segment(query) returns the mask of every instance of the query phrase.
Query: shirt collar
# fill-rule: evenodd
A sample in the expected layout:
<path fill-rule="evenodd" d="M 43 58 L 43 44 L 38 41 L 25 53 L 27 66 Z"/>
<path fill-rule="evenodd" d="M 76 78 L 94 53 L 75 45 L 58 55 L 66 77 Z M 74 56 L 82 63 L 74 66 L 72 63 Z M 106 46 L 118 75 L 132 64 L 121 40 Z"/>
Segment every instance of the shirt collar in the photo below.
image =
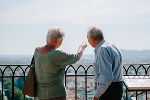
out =
<path fill-rule="evenodd" d="M 95 53 L 99 47 L 105 42 L 104 38 L 96 47 L 94 50 Z"/>

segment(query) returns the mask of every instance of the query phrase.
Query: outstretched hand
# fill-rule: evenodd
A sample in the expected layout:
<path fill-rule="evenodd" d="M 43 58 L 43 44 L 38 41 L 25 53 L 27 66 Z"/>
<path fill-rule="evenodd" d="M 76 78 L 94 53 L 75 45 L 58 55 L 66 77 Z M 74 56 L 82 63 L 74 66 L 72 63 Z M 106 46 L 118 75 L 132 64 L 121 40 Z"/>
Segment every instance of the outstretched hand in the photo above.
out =
<path fill-rule="evenodd" d="M 84 50 L 87 46 L 86 42 L 83 42 L 80 46 L 77 52 L 77 53 L 79 57 L 79 59 L 80 59 Z"/>
<path fill-rule="evenodd" d="M 85 49 L 87 46 L 86 42 L 84 42 L 79 46 L 83 49 Z"/>

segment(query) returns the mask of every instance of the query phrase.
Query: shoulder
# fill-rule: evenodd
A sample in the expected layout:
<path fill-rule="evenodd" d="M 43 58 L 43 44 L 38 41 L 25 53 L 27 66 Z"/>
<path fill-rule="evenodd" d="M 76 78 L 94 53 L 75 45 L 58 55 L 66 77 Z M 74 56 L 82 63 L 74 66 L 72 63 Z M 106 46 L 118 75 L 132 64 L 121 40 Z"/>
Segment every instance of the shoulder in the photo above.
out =
<path fill-rule="evenodd" d="M 36 47 L 34 51 L 36 53 L 38 53 L 38 50 L 42 47 Z"/>
<path fill-rule="evenodd" d="M 104 42 L 101 47 L 102 49 L 103 47 L 103 49 L 112 47 L 112 44 L 108 42 Z"/>
<path fill-rule="evenodd" d="M 36 49 L 35 47 L 34 54 L 35 55 L 39 54 L 38 53 L 38 51 L 39 47 L 37 47 Z"/>
<path fill-rule="evenodd" d="M 72 55 L 73 54 L 69 54 L 61 50 L 53 50 L 52 53 L 52 55 L 53 53 L 55 57 L 67 57 Z"/>
<path fill-rule="evenodd" d="M 112 44 L 111 44 L 107 42 L 106 42 L 98 48 L 98 53 L 101 55 L 106 55 L 110 56 L 111 54 L 112 49 L 111 51 L 112 48 Z"/>
<path fill-rule="evenodd" d="M 67 54 L 67 53 L 61 50 L 52 50 L 52 53 L 55 53 L 57 55 L 62 55 Z"/>
<path fill-rule="evenodd" d="M 100 52 L 104 52 L 110 49 L 110 45 L 106 44 L 104 44 L 102 45 L 98 48 L 99 53 Z"/>
<path fill-rule="evenodd" d="M 101 47 L 100 49 L 104 51 L 110 51 L 115 47 L 116 48 L 114 45 L 108 42 L 105 42 Z"/>

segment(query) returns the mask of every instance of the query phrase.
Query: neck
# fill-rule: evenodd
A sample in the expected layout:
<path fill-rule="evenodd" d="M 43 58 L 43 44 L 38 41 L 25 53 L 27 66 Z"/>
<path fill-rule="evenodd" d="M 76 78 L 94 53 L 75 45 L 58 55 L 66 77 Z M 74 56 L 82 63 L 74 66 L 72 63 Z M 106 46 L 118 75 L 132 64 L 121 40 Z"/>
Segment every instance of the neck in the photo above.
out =
<path fill-rule="evenodd" d="M 95 44 L 94 42 L 95 45 L 95 49 L 96 47 L 102 40 L 97 40 L 99 41 L 95 41 Z"/>
<path fill-rule="evenodd" d="M 47 49 L 55 49 L 55 46 L 49 45 L 48 45 L 43 46 Z"/>

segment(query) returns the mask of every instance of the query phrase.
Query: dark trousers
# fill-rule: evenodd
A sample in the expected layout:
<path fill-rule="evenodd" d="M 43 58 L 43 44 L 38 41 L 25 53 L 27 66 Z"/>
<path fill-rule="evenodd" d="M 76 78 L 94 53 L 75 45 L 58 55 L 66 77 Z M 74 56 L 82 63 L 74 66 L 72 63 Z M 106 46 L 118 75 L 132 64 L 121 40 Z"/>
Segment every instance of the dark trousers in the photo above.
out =
<path fill-rule="evenodd" d="M 108 88 L 103 95 L 100 96 L 99 100 L 121 100 L 123 92 L 123 82 L 112 82 L 109 86 Z"/>

